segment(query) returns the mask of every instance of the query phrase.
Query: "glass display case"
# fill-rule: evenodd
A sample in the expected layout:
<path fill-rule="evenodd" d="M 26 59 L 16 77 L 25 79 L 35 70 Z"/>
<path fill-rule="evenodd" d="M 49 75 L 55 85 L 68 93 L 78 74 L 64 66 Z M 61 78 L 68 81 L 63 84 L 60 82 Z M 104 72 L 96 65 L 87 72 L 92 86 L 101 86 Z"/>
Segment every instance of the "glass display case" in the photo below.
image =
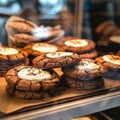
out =
<path fill-rule="evenodd" d="M 88 39 L 94 41 L 96 45 L 96 49 L 98 52 L 99 56 L 102 55 L 108 54 L 112 55 L 116 55 L 120 49 L 120 5 L 119 7 L 120 2 L 117 0 L 85 0 L 49 0 L 51 1 L 43 0 L 31 0 L 28 5 L 28 0 L 20 0 L 22 1 L 15 0 L 7 1 L 0 0 L 0 27 L 2 30 L 0 33 L 0 38 L 1 36 L 0 43 L 3 45 L 8 45 L 8 37 L 6 32 L 4 28 L 6 22 L 10 16 L 15 15 L 33 22 L 39 26 L 48 26 L 53 27 L 58 25 L 62 29 L 65 31 L 64 37 L 70 36 L 79 37 L 84 39 Z M 31 119 L 36 120 L 36 119 L 45 120 L 71 120 L 76 118 L 80 116 L 83 116 L 91 114 L 120 106 L 120 80 L 104 79 L 105 83 L 105 86 L 99 89 L 95 90 L 90 90 L 86 91 L 82 90 L 74 90 L 70 88 L 64 88 L 64 84 L 60 89 L 56 90 L 57 95 L 54 95 L 50 97 L 46 96 L 46 98 L 39 101 L 37 100 L 34 101 L 30 100 L 20 100 L 13 97 L 7 96 L 5 90 L 6 83 L 4 77 L 0 77 L 0 119 L 11 120 Z M 10 12 L 6 12 L 8 8 L 15 5 L 17 8 Z M 54 69 L 60 76 L 63 74 L 60 69 Z"/>

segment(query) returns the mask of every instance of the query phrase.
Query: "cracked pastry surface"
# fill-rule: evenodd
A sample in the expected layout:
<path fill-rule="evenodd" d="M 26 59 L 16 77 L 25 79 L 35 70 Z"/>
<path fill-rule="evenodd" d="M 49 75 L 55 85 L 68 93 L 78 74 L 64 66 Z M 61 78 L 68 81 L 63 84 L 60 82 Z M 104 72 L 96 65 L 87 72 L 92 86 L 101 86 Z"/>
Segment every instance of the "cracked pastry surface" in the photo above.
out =
<path fill-rule="evenodd" d="M 64 80 L 65 80 L 67 85 L 71 88 L 83 90 L 88 90 L 97 89 L 101 87 L 103 87 L 104 83 L 104 80 L 100 77 L 92 79 L 86 80 L 81 80 L 69 77 L 65 75 L 64 76 Z"/>
<path fill-rule="evenodd" d="M 66 75 L 72 78 L 83 80 L 87 80 L 95 78 L 102 76 L 100 75 L 106 70 L 101 66 L 97 65 L 94 60 L 88 59 L 82 59 L 79 61 L 80 62 L 72 66 L 67 67 L 63 67 L 62 70 L 64 73 Z"/>
<path fill-rule="evenodd" d="M 39 68 L 53 68 L 64 67 L 69 65 L 74 64 L 80 60 L 80 58 L 78 54 L 70 52 L 50 52 L 52 53 L 48 53 L 37 57 L 33 59 L 33 65 Z"/>
<path fill-rule="evenodd" d="M 6 92 L 12 96 L 14 96 L 21 99 L 27 99 L 27 100 L 32 99 L 34 99 L 32 100 L 37 99 L 35 100 L 40 99 L 44 98 L 44 92 L 36 92 L 26 91 L 22 91 L 15 89 L 14 90 L 11 86 L 7 85 L 6 88 Z"/>
<path fill-rule="evenodd" d="M 42 91 L 40 90 L 44 91 L 48 90 L 58 85 L 59 83 L 59 77 L 57 73 L 53 70 L 39 69 L 29 66 L 19 66 L 17 67 L 13 67 L 15 68 L 11 69 L 6 73 L 5 78 L 9 86 L 10 86 L 15 89 L 23 91 Z"/>

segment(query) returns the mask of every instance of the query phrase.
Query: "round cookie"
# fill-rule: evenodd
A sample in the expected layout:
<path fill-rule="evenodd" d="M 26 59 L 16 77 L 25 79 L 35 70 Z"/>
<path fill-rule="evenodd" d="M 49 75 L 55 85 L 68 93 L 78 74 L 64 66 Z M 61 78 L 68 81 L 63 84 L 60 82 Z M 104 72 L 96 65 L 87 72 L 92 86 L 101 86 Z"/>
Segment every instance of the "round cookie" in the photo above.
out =
<path fill-rule="evenodd" d="M 11 41 L 13 45 L 19 48 L 22 48 L 29 44 L 34 42 L 38 42 L 39 40 L 31 35 L 23 33 L 19 33 L 12 36 L 9 36 L 9 41 Z"/>
<path fill-rule="evenodd" d="M 83 90 L 88 90 L 97 89 L 101 87 L 103 87 L 104 83 L 104 80 L 100 77 L 92 79 L 86 80 L 81 80 L 73 78 L 67 77 L 69 76 L 64 75 L 64 79 L 67 85 L 71 88 Z"/>
<path fill-rule="evenodd" d="M 80 53 L 84 53 L 90 51 L 94 49 L 96 45 L 95 44 L 92 40 L 82 39 L 78 37 L 66 37 L 62 39 L 58 42 L 58 45 L 62 46 L 63 49 L 65 49 L 65 51 L 70 52 L 74 52 L 80 54 Z"/>
<path fill-rule="evenodd" d="M 26 91 L 22 91 L 15 89 L 11 88 L 8 84 L 6 87 L 6 92 L 11 95 L 21 99 L 27 99 L 27 100 L 31 99 L 35 100 L 44 98 L 44 92 L 36 92 Z"/>
<path fill-rule="evenodd" d="M 12 31 L 7 31 L 12 33 L 10 34 L 21 33 L 29 33 L 30 34 L 31 33 L 33 29 L 37 28 L 38 26 L 32 22 L 21 18 L 16 16 L 13 16 L 9 18 L 6 23 L 5 28 Z"/>
<path fill-rule="evenodd" d="M 14 89 L 20 90 L 23 91 L 30 91 L 34 92 L 41 91 L 45 91 L 51 89 L 59 84 L 59 77 L 57 73 L 51 69 L 51 70 L 44 69 L 40 69 L 30 66 L 20 66 L 16 67 L 13 67 L 15 68 L 11 69 L 6 73 L 5 78 L 9 86 L 13 88 Z"/>
<path fill-rule="evenodd" d="M 3 61 L 9 61 L 9 62 L 22 60 L 23 59 L 27 57 L 28 57 L 28 52 L 26 50 L 22 49 L 13 48 L 9 47 L 0 46 L 0 62 Z"/>
<path fill-rule="evenodd" d="M 96 64 L 94 60 L 88 59 L 82 59 L 78 62 L 80 63 L 75 64 L 72 66 L 62 68 L 63 73 L 68 76 L 72 78 L 74 78 L 80 80 L 85 80 L 83 81 L 92 79 L 96 78 L 101 77 L 101 74 L 106 70 L 104 69 L 103 68 L 103 67 Z"/>
<path fill-rule="evenodd" d="M 39 68 L 53 68 L 64 67 L 69 65 L 74 64 L 80 60 L 80 58 L 78 54 L 70 52 L 50 52 L 52 53 L 48 53 L 37 57 L 33 59 L 33 65 Z"/>
<path fill-rule="evenodd" d="M 99 57 L 95 59 L 96 63 L 98 63 L 100 65 L 106 66 L 108 68 L 120 69 L 120 56 L 110 55 L 105 55 L 100 57 Z"/>
<path fill-rule="evenodd" d="M 99 57 L 95 59 L 96 63 L 106 68 L 107 68 L 107 70 L 103 75 L 103 77 L 112 78 L 112 79 L 116 79 L 120 80 L 120 56 L 112 55 L 105 55 L 100 57 Z"/>
<path fill-rule="evenodd" d="M 62 51 L 64 50 L 62 49 L 56 45 L 45 43 L 32 43 L 32 44 L 25 46 L 25 48 L 29 53 L 30 55 L 35 57 L 40 55 L 45 54 L 49 52 L 53 52 Z"/>
<path fill-rule="evenodd" d="M 0 76 L 4 76 L 7 71 L 12 68 L 19 65 L 28 65 L 29 63 L 29 59 L 27 58 L 28 56 L 28 52 L 23 49 L 14 48 L 10 47 L 0 46 Z"/>

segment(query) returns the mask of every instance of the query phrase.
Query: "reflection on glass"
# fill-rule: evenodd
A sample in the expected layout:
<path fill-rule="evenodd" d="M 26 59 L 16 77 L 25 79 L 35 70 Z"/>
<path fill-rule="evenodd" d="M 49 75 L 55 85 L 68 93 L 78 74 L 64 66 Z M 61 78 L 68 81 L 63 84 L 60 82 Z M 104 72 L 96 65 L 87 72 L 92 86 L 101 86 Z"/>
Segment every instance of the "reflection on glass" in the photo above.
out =
<path fill-rule="evenodd" d="M 50 1 L 46 0 L 39 0 L 39 9 L 41 13 L 48 14 L 56 14 L 64 10 L 66 6 L 66 3 L 65 5 L 66 1 L 67 0 L 48 0 Z"/>

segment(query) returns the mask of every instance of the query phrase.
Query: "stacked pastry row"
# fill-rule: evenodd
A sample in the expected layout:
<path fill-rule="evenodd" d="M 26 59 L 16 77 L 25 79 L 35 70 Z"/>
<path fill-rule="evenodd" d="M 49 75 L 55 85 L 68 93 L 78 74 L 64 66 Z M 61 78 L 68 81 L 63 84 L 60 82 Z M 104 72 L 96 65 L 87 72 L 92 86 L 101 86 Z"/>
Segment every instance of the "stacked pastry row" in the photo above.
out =
<path fill-rule="evenodd" d="M 39 99 L 43 97 L 44 97 L 44 92 L 50 93 L 48 92 L 51 91 L 55 92 L 62 81 L 63 82 L 68 84 L 66 85 L 75 89 L 81 89 L 85 90 L 96 89 L 101 87 L 105 84 L 101 76 L 109 71 L 109 68 L 114 70 L 113 67 L 116 70 L 120 71 L 120 57 L 118 56 L 111 55 L 107 55 L 97 58 L 94 60 L 86 58 L 83 59 L 79 54 L 74 51 L 67 51 L 70 49 L 65 49 L 66 46 L 63 45 L 63 46 L 44 43 L 33 43 L 31 44 L 26 46 L 23 50 L 24 51 L 29 54 L 25 55 L 24 54 L 24 58 L 28 57 L 31 62 L 32 63 L 28 66 L 22 66 L 14 67 L 7 72 L 5 76 L 6 80 L 8 84 L 7 89 L 6 89 L 9 94 L 14 95 L 17 97 L 25 99 Z M 21 58 L 21 54 L 16 53 L 8 54 L 9 52 L 6 54 L 2 55 L 3 57 L 12 58 L 17 56 L 17 58 Z M 55 68 L 62 68 L 63 74 L 63 75 L 60 80 L 60 76 L 52 69 Z M 77 47 L 72 46 L 72 49 L 78 49 L 82 51 L 83 47 L 83 44 L 82 47 L 78 46 Z M 76 44 L 77 41 L 78 43 L 78 37 L 76 41 L 76 39 L 72 40 L 72 44 Z M 80 39 L 79 44 L 84 41 L 88 42 L 85 40 Z M 70 39 L 66 42 L 70 42 L 71 40 Z M 86 46 L 87 47 L 89 46 L 89 42 Z"/>
<path fill-rule="evenodd" d="M 55 68 L 60 68 L 61 66 L 65 66 L 64 67 L 69 65 L 74 64 L 79 61 L 79 57 L 78 55 L 74 53 L 64 52 L 56 52 L 42 53 L 40 52 L 41 55 L 38 56 L 33 59 L 33 65 L 29 66 L 21 66 L 15 67 L 12 69 L 11 69 L 6 73 L 5 78 L 8 84 L 6 90 L 9 94 L 17 97 L 23 99 L 37 99 L 44 98 L 46 95 L 47 92 L 50 96 L 52 91 L 54 94 L 57 90 L 57 94 L 59 92 L 58 89 L 63 86 L 59 86 L 62 84 L 61 81 L 60 76 L 52 69 Z M 45 51 L 49 51 L 47 50 L 53 47 L 58 48 L 56 47 L 48 44 L 44 44 L 44 47 L 42 42 L 42 47 L 47 48 L 43 50 Z M 41 43 L 36 43 L 39 44 Z M 40 58 L 42 59 L 39 59 Z"/>

